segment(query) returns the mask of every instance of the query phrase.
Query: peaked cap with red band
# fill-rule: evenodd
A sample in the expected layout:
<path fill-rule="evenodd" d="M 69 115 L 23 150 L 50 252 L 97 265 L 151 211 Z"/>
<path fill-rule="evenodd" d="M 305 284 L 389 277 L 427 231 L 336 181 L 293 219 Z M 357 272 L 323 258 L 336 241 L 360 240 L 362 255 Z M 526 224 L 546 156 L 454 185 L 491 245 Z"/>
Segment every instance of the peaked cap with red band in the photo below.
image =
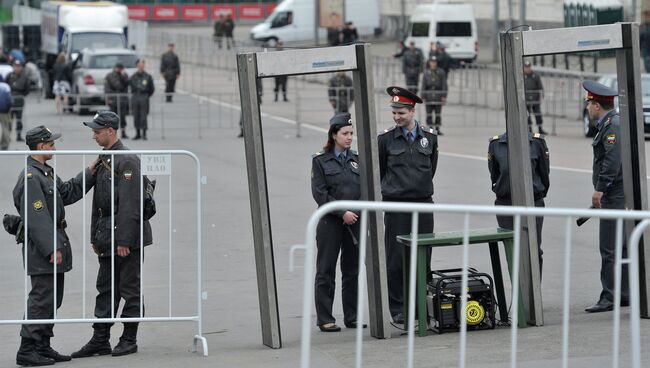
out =
<path fill-rule="evenodd" d="M 391 107 L 397 108 L 408 107 L 415 107 L 415 103 L 423 103 L 422 99 L 414 93 L 404 88 L 395 86 L 391 86 L 386 89 L 386 91 L 391 97 Z"/>
<path fill-rule="evenodd" d="M 615 97 L 618 96 L 617 91 L 602 84 L 592 80 L 587 80 L 582 83 L 583 88 L 587 91 L 587 95 L 586 99 L 589 100 L 608 102 L 613 102 Z"/>

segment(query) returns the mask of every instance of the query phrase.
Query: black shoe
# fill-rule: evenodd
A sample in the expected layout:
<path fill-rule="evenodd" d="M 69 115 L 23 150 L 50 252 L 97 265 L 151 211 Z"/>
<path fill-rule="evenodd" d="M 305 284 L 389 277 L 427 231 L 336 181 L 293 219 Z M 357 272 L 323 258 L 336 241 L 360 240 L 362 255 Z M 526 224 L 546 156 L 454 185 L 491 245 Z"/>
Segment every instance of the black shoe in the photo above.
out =
<path fill-rule="evenodd" d="M 73 358 L 80 358 L 105 355 L 111 354 L 112 350 L 109 341 L 100 342 L 92 339 L 78 351 L 72 353 L 71 356 Z"/>
<path fill-rule="evenodd" d="M 318 326 L 321 331 L 324 332 L 337 332 L 341 331 L 341 328 L 335 324 L 333 323 L 325 323 L 327 324 L 320 325 Z"/>
<path fill-rule="evenodd" d="M 358 328 L 358 324 L 357 321 L 353 321 L 351 322 L 345 322 L 345 326 L 346 328 L 350 328 L 354 329 Z M 363 328 L 367 328 L 367 324 L 363 324 L 362 327 Z"/>
<path fill-rule="evenodd" d="M 547 135 L 548 133 L 540 126 L 538 126 L 538 133 L 540 134 Z"/>
<path fill-rule="evenodd" d="M 392 316 L 393 322 L 397 324 L 404 324 L 404 317 L 402 313 L 398 313 L 398 314 Z"/>
<path fill-rule="evenodd" d="M 147 140 L 147 137 L 146 136 L 142 136 L 142 140 Z"/>
<path fill-rule="evenodd" d="M 129 138 L 125 132 L 122 132 L 121 137 L 121 139 L 129 139 Z"/>
<path fill-rule="evenodd" d="M 141 136 L 140 135 L 136 135 L 133 139 L 134 140 L 140 140 L 141 138 Z"/>
<path fill-rule="evenodd" d="M 240 132 L 237 137 L 239 138 L 243 138 L 244 136 L 243 131 L 240 131 Z"/>
<path fill-rule="evenodd" d="M 285 96 L 283 100 L 285 101 L 283 102 L 290 102 Z"/>
<path fill-rule="evenodd" d="M 55 360 L 50 358 L 45 357 L 41 355 L 35 351 L 28 352 L 19 352 L 16 357 L 16 364 L 20 366 L 28 367 L 37 366 L 46 366 L 55 364 Z"/>
<path fill-rule="evenodd" d="M 613 302 L 610 301 L 606 299 L 602 299 L 595 304 L 586 308 L 584 312 L 591 313 L 597 313 L 601 312 L 612 311 L 614 306 Z"/>
<path fill-rule="evenodd" d="M 69 361 L 73 358 L 72 357 L 68 355 L 62 355 L 58 352 L 49 346 L 45 347 L 42 347 L 37 350 L 37 353 L 44 357 L 52 359 L 56 362 L 62 362 Z"/>
<path fill-rule="evenodd" d="M 24 141 L 24 140 L 21 135 L 17 135 L 16 141 L 20 142 Z"/>
<path fill-rule="evenodd" d="M 111 355 L 114 356 L 121 356 L 136 353 L 138 349 L 135 341 L 125 340 L 127 339 L 120 339 L 119 343 L 118 343 L 112 351 Z"/>

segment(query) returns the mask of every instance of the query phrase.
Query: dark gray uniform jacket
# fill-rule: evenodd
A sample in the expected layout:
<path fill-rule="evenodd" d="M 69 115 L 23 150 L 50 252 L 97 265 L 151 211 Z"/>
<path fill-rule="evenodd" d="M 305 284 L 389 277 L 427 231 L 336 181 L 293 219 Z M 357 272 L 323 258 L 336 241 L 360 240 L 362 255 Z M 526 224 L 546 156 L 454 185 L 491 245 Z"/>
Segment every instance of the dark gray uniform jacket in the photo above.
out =
<path fill-rule="evenodd" d="M 140 159 L 135 155 L 114 155 L 114 163 L 110 153 L 99 155 L 102 162 L 98 162 L 95 176 L 96 180 L 93 196 L 91 228 L 91 242 L 104 257 L 111 257 L 111 174 L 109 168 L 115 173 L 114 208 L 114 246 L 129 246 L 132 251 L 140 249 L 140 202 L 144 191 L 140 185 Z M 143 221 L 144 246 L 152 244 L 152 234 L 149 221 Z M 109 150 L 128 150 L 119 139 Z"/>
<path fill-rule="evenodd" d="M 543 94 L 543 87 L 541 79 L 537 73 L 533 72 L 529 75 L 524 74 L 524 78 L 525 96 L 527 102 L 535 102 L 540 101 Z"/>
<path fill-rule="evenodd" d="M 54 196 L 54 183 L 53 168 L 46 164 L 42 164 L 30 156 L 27 160 L 27 206 L 25 211 L 24 185 L 25 171 L 21 171 L 13 192 L 14 204 L 24 222 L 27 221 L 27 247 L 23 246 L 23 256 L 27 250 L 27 275 L 34 275 L 51 274 L 53 270 L 53 264 L 49 262 L 54 249 L 54 239 L 53 235 L 54 223 L 54 204 L 56 199 L 57 250 L 61 251 L 63 262 L 57 266 L 57 274 L 72 270 L 72 254 L 69 239 L 65 231 L 65 211 L 64 206 L 74 203 L 83 197 L 82 185 L 83 181 L 83 172 L 68 181 L 63 182 L 60 178 L 56 177 L 56 198 Z M 86 169 L 86 186 L 89 190 L 94 181 L 91 170 Z"/>
<path fill-rule="evenodd" d="M 488 150 L 488 166 L 490 173 L 492 186 L 492 190 L 500 200 L 511 200 L 510 178 L 508 158 L 508 153 L 507 134 L 505 134 L 491 138 Z M 533 187 L 534 199 L 541 199 L 546 197 L 550 184 L 549 176 L 550 172 L 550 167 L 549 152 L 545 141 L 540 134 L 529 134 L 530 155 L 533 180 Z"/>
<path fill-rule="evenodd" d="M 29 80 L 24 70 L 19 74 L 12 72 L 7 75 L 6 82 L 11 88 L 11 92 L 14 102 L 14 107 L 20 107 L 24 106 L 24 98 L 29 92 Z"/>
<path fill-rule="evenodd" d="M 434 70 L 429 68 L 424 70 L 422 82 L 422 98 L 426 101 L 441 101 L 442 98 L 447 96 L 448 87 L 446 74 L 444 70 L 439 67 Z"/>
<path fill-rule="evenodd" d="M 180 64 L 178 56 L 174 52 L 168 51 L 163 54 L 161 58 L 160 71 L 163 75 L 165 79 L 175 79 L 181 72 L 180 68 Z"/>
<path fill-rule="evenodd" d="M 408 48 L 403 54 L 402 59 L 402 71 L 405 75 L 410 76 L 416 76 L 422 72 L 423 68 L 424 58 L 422 53 L 418 48 L 412 49 Z"/>
<path fill-rule="evenodd" d="M 378 139 L 378 146 L 382 195 L 384 200 L 407 200 L 431 198 L 434 192 L 432 180 L 436 172 L 438 157 L 438 147 L 437 138 L 432 129 L 424 128 L 416 121 L 418 134 L 413 142 L 409 143 L 401 128 L 396 126 L 383 132 Z"/>
<path fill-rule="evenodd" d="M 607 193 L 611 189 L 617 189 L 622 188 L 623 180 L 621 157 L 619 115 L 612 109 L 597 125 L 598 132 L 594 138 L 592 145 L 594 154 L 593 165 L 592 181 L 595 191 Z"/>
<path fill-rule="evenodd" d="M 141 72 L 143 73 L 135 72 L 129 80 L 131 91 L 134 97 L 146 97 L 147 99 L 153 94 L 155 90 L 153 80 L 150 74 L 146 72 Z"/>
<path fill-rule="evenodd" d="M 120 74 L 114 71 L 106 75 L 105 80 L 104 89 L 104 93 L 109 94 L 106 98 L 112 102 L 110 103 L 117 105 L 118 97 L 119 97 L 121 107 L 126 107 L 128 104 L 127 100 L 127 96 L 129 85 L 129 80 L 128 76 L 124 71 Z M 115 94 L 124 94 L 119 96 L 115 96 Z"/>
<path fill-rule="evenodd" d="M 354 100 L 354 93 L 352 79 L 347 76 L 334 75 L 329 81 L 328 86 L 328 92 L 329 100 L 335 102 L 335 110 L 338 112 L 348 112 L 350 106 Z"/>
<path fill-rule="evenodd" d="M 319 207 L 329 202 L 337 200 L 357 200 L 361 197 L 360 186 L 360 181 L 359 162 L 357 152 L 348 149 L 346 157 L 344 162 L 339 161 L 333 151 L 323 151 L 313 156 L 312 163 L 312 175 L 311 184 L 312 194 Z M 333 214 L 342 217 L 345 211 L 336 211 L 331 213 Z"/>

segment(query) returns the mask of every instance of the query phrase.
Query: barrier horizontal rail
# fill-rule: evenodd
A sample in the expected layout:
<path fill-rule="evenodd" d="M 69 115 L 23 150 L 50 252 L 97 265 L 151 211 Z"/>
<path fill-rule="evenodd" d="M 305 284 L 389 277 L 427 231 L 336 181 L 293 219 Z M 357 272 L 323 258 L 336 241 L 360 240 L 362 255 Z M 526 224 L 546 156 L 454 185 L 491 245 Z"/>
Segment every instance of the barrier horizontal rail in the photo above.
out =
<path fill-rule="evenodd" d="M 519 300 L 519 277 L 521 216 L 545 216 L 566 218 L 563 314 L 562 357 L 563 367 L 569 367 L 569 313 L 571 242 L 571 230 L 574 218 L 587 217 L 616 220 L 615 283 L 613 334 L 612 342 L 613 352 L 612 367 L 618 368 L 620 338 L 621 290 L 622 264 L 629 264 L 630 314 L 630 345 L 631 367 L 641 368 L 639 269 L 639 241 L 646 228 L 650 226 L 650 211 L 603 210 L 526 207 L 458 205 L 355 201 L 334 201 L 323 205 L 314 212 L 307 222 L 305 244 L 291 247 L 289 267 L 293 271 L 295 253 L 299 248 L 304 250 L 303 318 L 301 336 L 301 368 L 310 368 L 311 330 L 311 314 L 314 286 L 313 279 L 315 254 L 316 228 L 321 218 L 331 212 L 344 210 L 361 211 L 361 227 L 360 234 L 367 234 L 368 211 L 395 212 L 412 212 L 412 238 L 410 246 L 410 265 L 416 264 L 417 233 L 419 213 L 464 214 L 461 311 L 466 309 L 467 300 L 469 227 L 471 215 L 491 215 L 514 216 L 514 250 L 512 278 L 512 300 Z M 413 368 L 415 303 L 415 267 L 410 267 L 408 283 L 409 292 L 408 309 L 408 337 L 407 368 Z M 514 309 L 512 313 L 510 364 L 513 368 L 517 366 L 518 303 L 513 303 Z M 623 259 L 623 220 L 643 220 L 633 230 L 628 243 L 628 258 Z M 464 368 L 466 364 L 467 325 L 465 319 L 461 319 L 459 350 L 459 367 Z M 358 277 L 357 324 L 363 325 L 363 295 L 365 291 L 364 277 Z M 367 236 L 361 236 L 359 240 L 359 274 L 364 275 L 367 243 Z M 362 367 L 363 329 L 356 329 L 356 368 Z"/>

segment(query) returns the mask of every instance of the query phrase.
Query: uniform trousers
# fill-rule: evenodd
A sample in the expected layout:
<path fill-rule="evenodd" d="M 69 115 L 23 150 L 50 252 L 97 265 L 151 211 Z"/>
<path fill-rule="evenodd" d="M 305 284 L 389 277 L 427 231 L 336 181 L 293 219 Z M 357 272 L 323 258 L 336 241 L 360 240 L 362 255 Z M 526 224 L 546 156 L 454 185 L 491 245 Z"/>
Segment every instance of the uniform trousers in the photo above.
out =
<path fill-rule="evenodd" d="M 126 119 L 128 108 L 128 99 L 120 97 L 116 97 L 111 105 L 109 106 L 110 110 L 118 115 L 120 119 L 120 128 L 122 129 L 126 128 L 127 122 L 126 124 Z"/>
<path fill-rule="evenodd" d="M 0 150 L 7 150 L 11 141 L 10 134 L 12 126 L 12 122 L 9 113 L 0 113 Z"/>
<path fill-rule="evenodd" d="M 616 228 L 616 219 L 600 219 L 599 234 L 599 245 L 601 257 L 601 270 L 600 274 L 602 289 L 600 300 L 605 299 L 613 302 L 615 293 L 615 268 Z M 601 200 L 601 208 L 606 209 L 625 209 L 625 199 L 622 184 L 617 188 L 613 188 L 604 194 Z M 627 265 L 623 265 L 622 270 L 621 299 L 625 301 L 629 300 L 628 275 Z M 623 229 L 623 251 L 622 256 L 624 259 L 627 255 L 627 247 L 625 237 L 625 232 Z"/>
<path fill-rule="evenodd" d="M 359 223 L 350 226 L 344 225 L 341 217 L 334 215 L 326 215 L 319 222 L 317 229 L 317 266 L 315 282 L 315 303 L 317 315 L 317 325 L 332 323 L 336 321 L 332 314 L 332 309 L 335 291 L 336 264 L 340 254 L 341 262 L 340 267 L 342 275 L 342 303 L 345 323 L 356 322 L 357 316 L 357 302 L 359 263 L 358 252 L 358 246 L 352 236 L 354 232 L 354 238 L 359 239 Z"/>
<path fill-rule="evenodd" d="M 542 236 L 543 222 L 544 218 L 540 216 L 536 218 L 536 234 L 538 249 L 539 259 L 540 275 L 542 274 L 543 262 L 543 251 L 541 247 L 542 243 Z M 498 226 L 505 229 L 514 230 L 514 218 L 511 216 L 496 216 L 497 220 Z M 498 197 L 495 201 L 495 206 L 512 206 L 512 203 L 510 199 L 498 199 Z M 535 199 L 535 207 L 545 207 L 545 203 L 543 198 Z M 523 217 L 522 220 L 523 223 Z"/>
<path fill-rule="evenodd" d="M 419 80 L 419 74 L 405 74 L 406 84 L 408 90 L 416 94 L 417 94 L 418 90 Z"/>
<path fill-rule="evenodd" d="M 534 115 L 535 116 L 536 124 L 541 127 L 543 123 L 543 120 L 541 110 L 541 101 L 534 101 L 530 102 L 527 102 L 527 110 L 529 114 L 528 117 L 528 125 L 531 126 L 532 124 L 532 118 L 530 118 Z"/>
<path fill-rule="evenodd" d="M 289 77 L 285 76 L 274 77 L 275 84 L 274 91 L 277 99 L 277 95 L 280 90 L 283 92 L 283 95 L 286 99 L 287 83 L 288 78 Z"/>
<path fill-rule="evenodd" d="M 16 128 L 17 134 L 19 134 L 20 135 L 23 129 L 23 117 L 24 105 L 14 108 L 12 108 L 10 112 L 12 119 L 16 119 Z"/>
<path fill-rule="evenodd" d="M 27 319 L 31 320 L 38 319 L 52 319 L 54 316 L 54 291 L 55 277 L 51 274 L 44 274 L 40 275 L 31 275 L 31 281 L 32 287 L 28 296 L 27 307 Z M 22 325 L 20 333 L 20 337 L 29 338 L 40 342 L 44 338 L 53 337 L 53 324 L 31 324 L 29 325 Z M 57 273 L 56 278 L 57 291 L 56 302 L 56 308 L 59 309 L 62 303 L 64 290 L 64 273 Z"/>
<path fill-rule="evenodd" d="M 435 125 L 437 127 L 441 126 L 441 115 L 442 105 L 441 101 L 427 101 L 425 106 L 426 112 L 426 122 L 428 126 L 434 125 L 434 121 L 433 118 L 432 113 L 435 113 Z"/>
<path fill-rule="evenodd" d="M 132 249 L 130 255 L 124 257 L 120 257 L 115 254 L 114 271 L 114 316 L 117 316 L 120 299 L 124 299 L 124 303 L 121 315 L 122 318 L 135 318 L 140 317 L 140 251 Z M 96 285 L 98 293 L 94 313 L 97 318 L 111 318 L 111 291 L 112 287 L 111 278 L 111 257 L 98 257 L 99 261 L 99 268 Z"/>
<path fill-rule="evenodd" d="M 171 101 L 172 97 L 171 93 L 172 94 L 175 92 L 176 76 L 175 76 L 171 78 L 165 78 L 166 88 L 165 86 L 166 99 L 167 101 Z"/>
<path fill-rule="evenodd" d="M 404 272 L 403 265 L 405 253 L 405 246 L 397 242 L 396 237 L 399 235 L 406 235 L 411 234 L 411 226 L 412 214 L 408 213 L 386 212 L 384 216 L 385 234 L 385 241 L 389 303 L 390 312 L 393 317 L 403 312 L 404 302 L 403 298 L 404 292 Z M 418 223 L 418 233 L 432 233 L 434 228 L 434 219 L 432 213 L 420 213 Z M 431 248 L 428 248 L 427 267 L 427 276 L 429 273 L 431 252 Z M 407 202 L 432 203 L 431 198 L 420 200 L 410 200 Z"/>
<path fill-rule="evenodd" d="M 148 126 L 147 125 L 147 116 L 149 112 L 149 96 L 142 94 L 134 94 L 132 98 L 132 114 L 134 118 L 134 125 L 136 129 L 142 129 L 146 130 Z"/>

